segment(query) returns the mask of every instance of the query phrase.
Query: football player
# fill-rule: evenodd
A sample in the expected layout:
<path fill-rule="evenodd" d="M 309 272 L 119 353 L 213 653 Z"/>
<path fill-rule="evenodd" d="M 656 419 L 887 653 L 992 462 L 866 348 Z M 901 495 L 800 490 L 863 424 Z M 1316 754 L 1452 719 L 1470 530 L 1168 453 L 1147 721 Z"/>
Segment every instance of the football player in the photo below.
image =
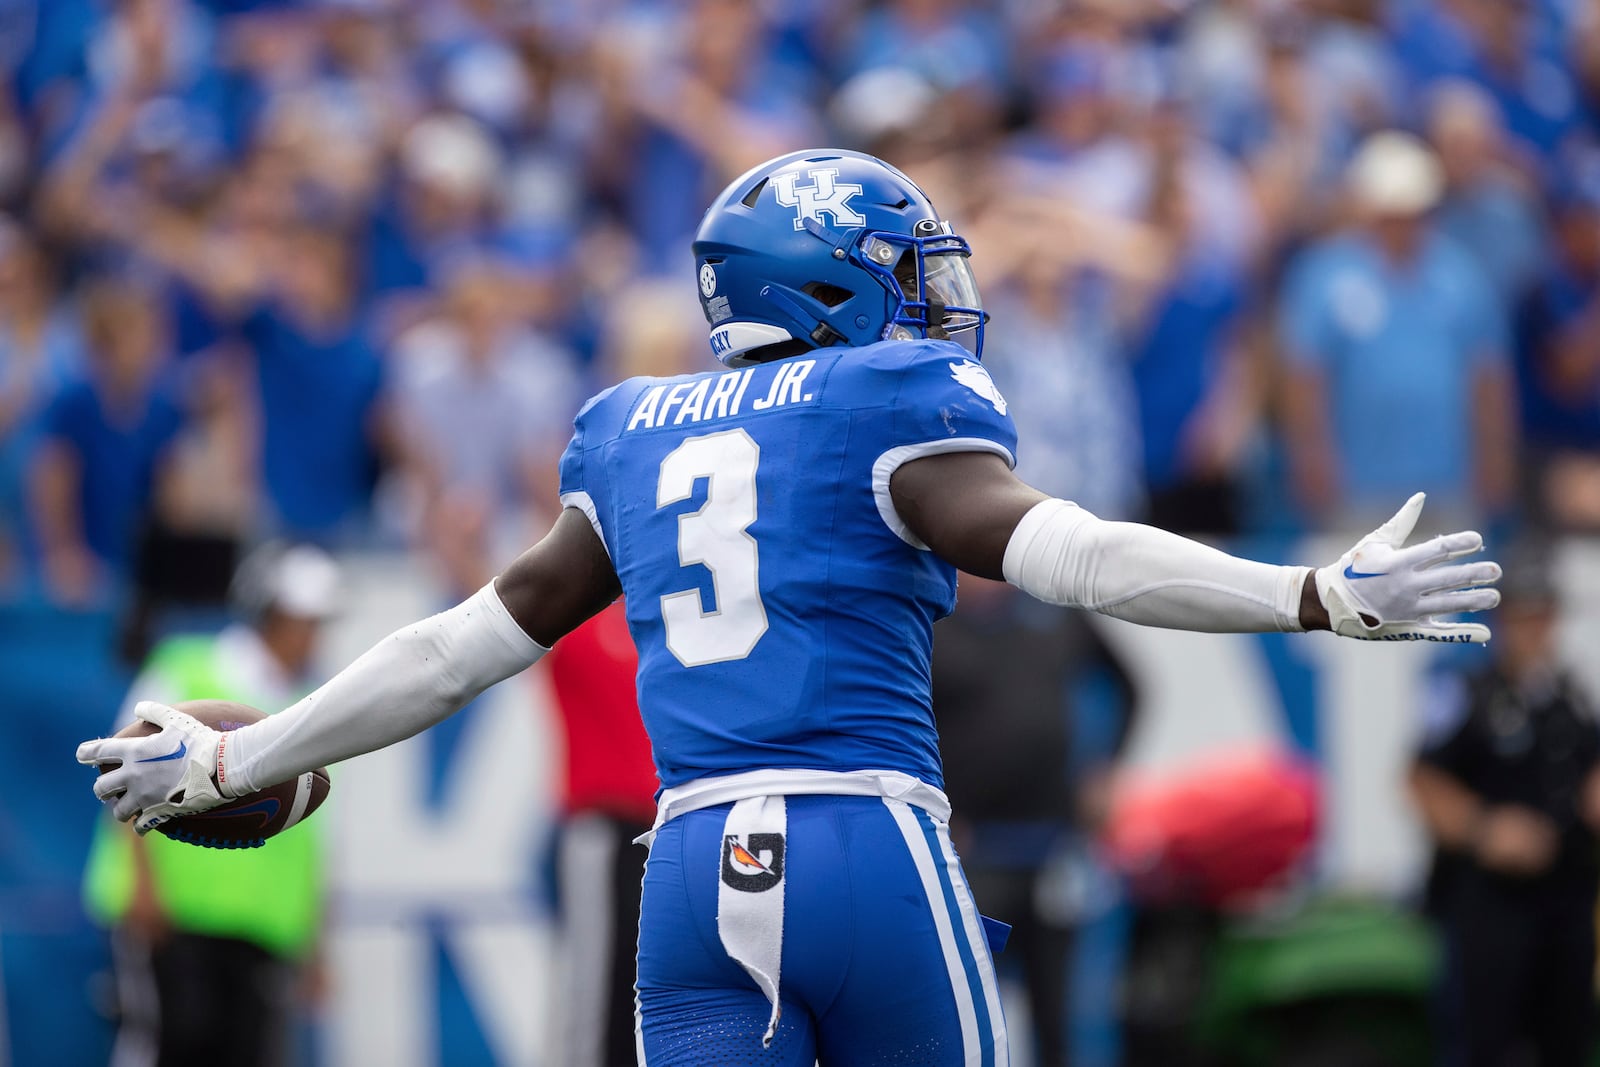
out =
<path fill-rule="evenodd" d="M 1329 630 L 1360 640 L 1487 641 L 1485 626 L 1441 618 L 1496 605 L 1494 562 L 1452 562 L 1482 549 L 1480 535 L 1464 531 L 1405 546 L 1423 504 L 1420 494 L 1335 563 L 1318 569 L 1253 563 L 1146 526 L 1108 522 L 1023 484 L 1012 473 L 1016 439 L 1005 401 L 980 363 L 985 318 L 965 243 L 906 175 L 874 158 L 846 151 L 806 151 L 777 158 L 736 179 L 707 211 L 694 243 L 699 294 L 722 371 L 622 382 L 584 405 L 559 471 L 564 510 L 547 536 L 462 605 L 398 630 L 297 706 L 228 735 L 162 705 L 139 707 L 159 734 L 84 743 L 80 762 L 119 765 L 95 780 L 95 793 L 142 831 L 319 766 L 396 742 L 444 718 L 489 686 L 522 670 L 622 592 L 639 655 L 639 698 L 662 784 L 647 864 L 638 950 L 637 1056 L 652 1065 L 730 1062 L 1004 1064 L 1008 1057 L 989 941 L 999 926 L 979 917 L 950 842 L 930 689 L 931 628 L 954 604 L 957 570 L 1008 581 L 1037 598 L 1150 625 L 1216 632 Z"/>

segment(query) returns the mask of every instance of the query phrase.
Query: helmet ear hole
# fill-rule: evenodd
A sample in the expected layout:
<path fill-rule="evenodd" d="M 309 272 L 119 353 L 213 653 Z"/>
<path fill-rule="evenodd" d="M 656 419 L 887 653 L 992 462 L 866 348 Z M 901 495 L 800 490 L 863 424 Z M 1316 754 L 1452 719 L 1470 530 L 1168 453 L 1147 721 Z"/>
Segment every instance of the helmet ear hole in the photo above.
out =
<path fill-rule="evenodd" d="M 839 286 L 824 282 L 813 281 L 802 287 L 803 292 L 830 308 L 836 307 L 853 298 L 855 294 L 849 290 Z"/>

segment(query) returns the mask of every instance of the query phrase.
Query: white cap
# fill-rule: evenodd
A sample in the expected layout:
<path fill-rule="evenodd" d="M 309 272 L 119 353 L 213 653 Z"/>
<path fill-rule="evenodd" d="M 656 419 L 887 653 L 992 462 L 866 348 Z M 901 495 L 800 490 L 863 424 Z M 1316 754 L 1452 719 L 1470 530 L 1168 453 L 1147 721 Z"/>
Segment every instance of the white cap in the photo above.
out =
<path fill-rule="evenodd" d="M 325 619 L 337 613 L 341 607 L 342 579 L 340 566 L 325 552 L 314 546 L 301 544 L 286 547 L 280 543 L 269 543 L 253 551 L 238 568 L 231 592 L 237 610 L 248 617 L 258 617 L 269 609 L 294 618 Z"/>
<path fill-rule="evenodd" d="M 918 73 L 902 67 L 881 67 L 855 75 L 839 88 L 828 105 L 829 116 L 837 126 L 854 140 L 869 143 L 883 137 L 908 132 L 929 118 L 938 100 L 937 90 Z"/>
<path fill-rule="evenodd" d="M 333 559 L 320 549 L 307 545 L 296 545 L 285 552 L 274 570 L 270 587 L 273 607 L 281 613 L 296 617 L 320 619 L 329 617 L 339 611 L 342 583 L 340 569 Z"/>
<path fill-rule="evenodd" d="M 441 75 L 441 86 L 444 96 L 455 106 L 466 113 L 499 127 L 508 127 L 529 110 L 534 89 L 515 54 L 501 43 L 482 43 L 469 46 L 448 61 Z"/>
<path fill-rule="evenodd" d="M 1373 214 L 1392 216 L 1416 216 L 1431 210 L 1439 202 L 1444 190 L 1445 177 L 1436 155 L 1425 142 L 1411 134 L 1395 130 L 1387 130 L 1372 135 L 1363 142 L 1346 172 L 1348 189 L 1359 207 Z"/>
<path fill-rule="evenodd" d="M 500 155 L 496 144 L 475 120 L 460 114 L 433 115 L 420 121 L 406 135 L 400 149 L 400 161 L 406 173 L 419 182 L 459 195 L 481 194 L 489 190 L 500 167 Z"/>

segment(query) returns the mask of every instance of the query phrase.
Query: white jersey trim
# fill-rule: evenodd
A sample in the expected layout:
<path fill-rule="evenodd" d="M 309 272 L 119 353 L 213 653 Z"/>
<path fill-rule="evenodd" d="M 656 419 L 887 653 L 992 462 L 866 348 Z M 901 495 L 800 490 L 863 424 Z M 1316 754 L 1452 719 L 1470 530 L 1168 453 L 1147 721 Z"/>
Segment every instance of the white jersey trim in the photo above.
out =
<path fill-rule="evenodd" d="M 574 490 L 560 495 L 560 502 L 564 508 L 572 508 L 582 511 L 599 539 L 609 558 L 609 550 L 593 499 L 586 492 Z"/>
<path fill-rule="evenodd" d="M 651 830 L 637 839 L 636 843 L 650 845 L 657 830 L 674 818 L 692 811 L 760 796 L 819 795 L 873 796 L 901 801 L 922 809 L 942 821 L 948 821 L 951 810 L 949 799 L 940 789 L 903 772 L 888 770 L 833 771 L 800 769 L 765 769 L 724 776 L 697 779 L 663 791 L 658 800 L 657 816 Z"/>
<path fill-rule="evenodd" d="M 878 512 L 888 528 L 907 544 L 920 550 L 927 550 L 928 546 L 912 533 L 895 510 L 890 491 L 890 480 L 897 469 L 906 462 L 928 456 L 957 452 L 987 452 L 1001 456 L 1009 466 L 1015 467 L 1015 459 L 1012 453 L 1001 444 L 984 438 L 972 437 L 955 437 L 892 448 L 885 452 L 874 462 L 872 470 L 872 488 Z"/>

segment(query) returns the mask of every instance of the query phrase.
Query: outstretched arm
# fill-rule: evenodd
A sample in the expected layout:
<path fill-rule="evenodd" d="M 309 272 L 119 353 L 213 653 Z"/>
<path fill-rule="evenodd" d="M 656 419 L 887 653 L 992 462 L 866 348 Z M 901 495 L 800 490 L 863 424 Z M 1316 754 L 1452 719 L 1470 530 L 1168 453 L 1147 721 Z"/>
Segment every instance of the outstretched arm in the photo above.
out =
<path fill-rule="evenodd" d="M 457 607 L 396 631 L 308 697 L 276 716 L 223 735 L 164 705 L 144 702 L 135 713 L 164 728 L 159 734 L 141 738 L 112 738 L 84 743 L 77 752 L 80 763 L 121 765 L 98 778 L 94 790 L 101 799 L 117 797 L 113 810 L 118 819 L 136 818 L 141 833 L 177 814 L 198 811 L 292 777 L 307 770 L 392 744 L 443 720 L 493 684 L 530 666 L 559 638 L 612 601 L 621 590 L 603 545 L 581 512 L 564 511 L 547 536 L 517 559 L 500 577 Z M 183 735 L 187 756 L 179 761 L 138 762 L 171 751 L 171 730 Z"/>
<path fill-rule="evenodd" d="M 1487 641 L 1486 626 L 1437 622 L 1435 615 L 1486 610 L 1499 602 L 1497 591 L 1481 587 L 1498 580 L 1500 568 L 1492 562 L 1448 563 L 1482 548 L 1482 538 L 1473 532 L 1444 535 L 1416 546 L 1402 547 L 1421 511 L 1422 495 L 1414 496 L 1397 515 L 1327 568 L 1281 567 L 1240 559 L 1183 537 L 1138 524 L 1103 521 L 1069 503 L 1051 498 L 1019 481 L 998 457 L 983 453 L 951 453 L 914 460 L 899 467 L 890 482 L 891 499 L 908 528 L 941 557 L 972 574 L 1003 579 L 1044 601 L 1081 607 L 1141 624 L 1213 632 L 1332 629 L 1343 636 L 1387 640 Z"/>

